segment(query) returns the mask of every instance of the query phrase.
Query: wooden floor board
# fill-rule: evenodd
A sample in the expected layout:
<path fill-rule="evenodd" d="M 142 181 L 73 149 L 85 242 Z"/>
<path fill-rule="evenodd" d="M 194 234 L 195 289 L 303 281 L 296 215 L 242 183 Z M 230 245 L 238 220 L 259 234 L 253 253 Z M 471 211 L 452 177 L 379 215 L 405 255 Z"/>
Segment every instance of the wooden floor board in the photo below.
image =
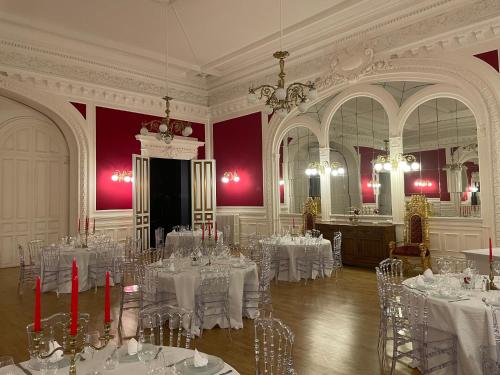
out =
<path fill-rule="evenodd" d="M 296 370 L 302 375 L 325 375 L 380 374 L 377 356 L 377 342 L 379 313 L 375 274 L 370 270 L 346 267 L 337 282 L 334 278 L 316 280 L 306 284 L 280 282 L 272 287 L 272 294 L 275 316 L 286 322 L 294 331 L 296 338 L 294 357 Z M 0 355 L 13 355 L 16 361 L 22 361 L 27 359 L 25 326 L 32 320 L 34 304 L 34 292 L 26 288 L 23 296 L 17 296 L 17 285 L 18 269 L 0 269 L 0 324 L 1 328 Z M 253 325 L 251 320 L 244 320 L 244 328 L 240 330 L 233 330 L 230 340 L 225 330 L 217 329 L 205 331 L 202 339 L 195 339 L 195 345 L 199 350 L 219 356 L 234 367 L 243 375 L 253 375 Z M 102 287 L 97 292 L 87 291 L 80 294 L 80 311 L 91 313 L 91 327 L 102 330 L 104 292 Z M 70 296 L 66 294 L 56 298 L 55 293 L 43 293 L 42 298 L 42 316 L 47 316 L 56 312 L 69 310 Z M 117 323 L 118 313 L 119 288 L 115 287 L 112 291 L 112 316 Z M 129 310 L 124 319 L 127 333 L 135 332 L 135 313 Z M 400 363 L 397 374 L 419 374 Z"/>

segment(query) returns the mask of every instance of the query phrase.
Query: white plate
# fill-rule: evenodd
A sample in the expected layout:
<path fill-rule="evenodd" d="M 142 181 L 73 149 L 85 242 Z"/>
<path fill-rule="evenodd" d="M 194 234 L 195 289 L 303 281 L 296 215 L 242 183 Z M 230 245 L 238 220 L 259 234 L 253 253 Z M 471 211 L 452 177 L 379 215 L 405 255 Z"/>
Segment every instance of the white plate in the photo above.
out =
<path fill-rule="evenodd" d="M 215 356 L 207 355 L 208 360 L 208 364 L 203 367 L 195 367 L 193 363 L 193 357 L 185 359 L 180 365 L 175 367 L 180 371 L 182 375 L 212 375 L 216 374 L 224 368 L 224 361 L 220 358 Z"/>
<path fill-rule="evenodd" d="M 441 294 L 437 291 L 432 293 L 431 292 L 431 296 L 436 298 L 448 300 L 455 300 L 463 298 L 467 297 L 465 293 L 448 294 L 448 295 Z"/>

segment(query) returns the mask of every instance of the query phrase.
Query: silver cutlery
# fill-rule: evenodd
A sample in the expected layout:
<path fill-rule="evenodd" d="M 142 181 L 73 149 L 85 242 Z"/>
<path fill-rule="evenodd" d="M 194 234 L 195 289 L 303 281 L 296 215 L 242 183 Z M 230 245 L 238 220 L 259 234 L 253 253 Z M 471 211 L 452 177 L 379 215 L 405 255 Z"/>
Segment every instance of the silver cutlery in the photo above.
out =
<path fill-rule="evenodd" d="M 232 372 L 231 368 L 230 370 L 227 371 L 220 374 L 218 375 L 224 375 L 228 374 Z"/>
<path fill-rule="evenodd" d="M 17 363 L 16 366 L 22 370 L 26 375 L 32 375 L 32 374 L 28 369 L 24 368 L 21 364 Z"/>
<path fill-rule="evenodd" d="M 451 303 L 454 302 L 458 302 L 468 300 L 470 300 L 470 298 L 460 298 L 462 299 L 451 300 L 447 301 Z"/>
<path fill-rule="evenodd" d="M 154 359 L 155 361 L 157 359 L 159 355 L 163 348 L 164 347 L 160 347 L 158 350 L 158 351 L 155 356 Z"/>

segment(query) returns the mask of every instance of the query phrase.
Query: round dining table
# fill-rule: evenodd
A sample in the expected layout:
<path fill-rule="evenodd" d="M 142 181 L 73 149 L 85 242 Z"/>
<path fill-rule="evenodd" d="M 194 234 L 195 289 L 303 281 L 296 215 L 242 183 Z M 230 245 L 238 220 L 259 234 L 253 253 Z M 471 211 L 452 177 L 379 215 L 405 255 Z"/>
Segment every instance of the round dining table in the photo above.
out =
<path fill-rule="evenodd" d="M 129 375 L 142 374 L 146 373 L 146 365 L 137 360 L 133 361 L 120 361 L 114 370 L 104 370 L 103 368 L 105 359 L 111 354 L 114 348 L 111 346 L 95 353 L 94 358 L 88 358 L 84 361 L 77 361 L 77 374 L 88 374 L 98 369 L 101 374 L 118 375 Z M 194 357 L 194 350 L 182 348 L 163 346 L 161 354 L 155 362 L 164 362 L 162 363 L 154 363 L 152 367 L 175 364 L 176 369 L 180 370 L 183 360 Z M 224 363 L 224 367 L 212 375 L 219 375 L 224 374 L 239 375 L 238 371 L 226 363 Z M 30 373 L 35 374 L 41 374 L 41 372 L 31 369 L 28 361 L 19 364 L 20 369 L 26 374 Z M 68 367 L 64 367 L 57 370 L 56 375 L 66 375 L 68 372 Z M 193 374 L 197 373 L 204 374 L 202 368 L 197 372 L 193 372 Z M 120 348 L 119 353 L 125 348 Z"/>
<path fill-rule="evenodd" d="M 257 268 L 255 262 L 248 262 L 241 264 L 239 258 L 230 258 L 228 259 L 219 259 L 212 261 L 212 265 L 230 265 L 229 298 L 229 311 L 231 328 L 238 329 L 243 328 L 243 316 L 253 319 L 257 316 L 257 308 L 251 308 L 243 309 L 243 295 L 244 291 L 258 291 L 259 282 Z M 201 283 L 200 266 L 191 264 L 189 258 L 183 258 L 182 266 L 176 265 L 176 270 L 172 271 L 169 266 L 161 266 L 158 262 L 147 267 L 157 267 L 159 280 L 159 287 L 160 292 L 175 293 L 178 306 L 190 311 L 195 311 L 195 300 Z M 217 325 L 222 328 L 227 328 L 227 320 L 220 317 L 210 316 L 206 316 L 204 322 L 203 329 L 211 329 Z M 194 318 L 192 329 L 195 334 L 199 334 L 200 328 Z"/>
<path fill-rule="evenodd" d="M 85 291 L 91 288 L 91 284 L 89 278 L 89 266 L 91 261 L 91 257 L 97 253 L 98 249 L 93 247 L 83 248 L 77 248 L 70 246 L 60 246 L 59 269 L 67 271 L 63 272 L 69 276 L 59 281 L 59 293 L 71 293 L 71 268 L 73 259 L 75 259 L 78 267 L 78 272 L 79 292 Z M 43 287 L 41 292 L 56 290 L 57 286 L 55 280 L 51 280 L 47 282 L 43 282 L 44 278 L 44 271 L 43 262 L 41 262 L 40 275 Z M 98 286 L 103 286 L 104 280 L 100 280 Z M 114 285 L 114 281 L 112 276 L 111 281 L 111 285 Z M 98 250 L 102 252 L 107 250 Z"/>
<path fill-rule="evenodd" d="M 300 274 L 297 265 L 297 258 L 303 257 L 305 254 L 306 243 L 307 239 L 303 237 L 290 238 L 282 237 L 274 241 L 276 242 L 274 244 L 277 248 L 278 254 L 280 259 L 288 259 L 288 273 L 284 272 L 279 272 L 278 276 L 278 280 L 287 281 L 300 281 Z M 322 239 L 319 248 L 320 255 L 329 261 L 328 264 L 333 264 L 333 258 L 331 242 L 326 239 Z M 332 269 L 325 269 L 325 275 L 320 274 L 320 275 L 313 274 L 310 278 L 314 279 L 318 276 L 326 276 L 330 277 L 332 273 Z"/>
<path fill-rule="evenodd" d="M 481 299 L 496 300 L 500 297 L 500 291 L 483 291 L 479 289 L 474 289 L 466 292 L 464 296 L 459 298 L 455 297 L 445 298 L 429 295 L 427 287 L 421 284 L 417 285 L 417 279 L 413 276 L 402 283 L 415 293 L 427 293 L 427 304 L 429 315 L 428 323 L 430 327 L 456 335 L 458 340 L 457 361 L 458 359 L 457 374 L 469 375 L 482 373 L 480 346 L 495 346 L 491 313 L 488 312 L 489 308 Z M 452 366 L 440 370 L 435 374 L 452 374 Z M 433 276 L 439 280 L 441 275 Z"/>

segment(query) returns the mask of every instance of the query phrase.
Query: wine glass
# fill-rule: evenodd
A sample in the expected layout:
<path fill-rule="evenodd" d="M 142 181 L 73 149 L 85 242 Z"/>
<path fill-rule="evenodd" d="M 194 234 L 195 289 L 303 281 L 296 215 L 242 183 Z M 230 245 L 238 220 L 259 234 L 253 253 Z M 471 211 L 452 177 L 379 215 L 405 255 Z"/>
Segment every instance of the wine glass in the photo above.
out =
<path fill-rule="evenodd" d="M 151 375 L 152 371 L 152 362 L 158 350 L 154 342 L 154 338 L 153 334 L 147 334 L 143 333 L 139 339 L 139 345 L 137 354 L 140 361 L 146 365 L 148 375 Z"/>
<path fill-rule="evenodd" d="M 97 367 L 97 366 L 94 360 L 94 357 L 97 350 L 92 347 L 100 347 L 101 345 L 100 335 L 99 331 L 89 331 L 85 336 L 85 352 L 90 355 L 92 360 L 91 363 L 92 365 L 88 375 L 99 375 L 101 374 Z"/>
<path fill-rule="evenodd" d="M 9 356 L 1 356 L 0 359 L 0 375 L 15 375 L 15 367 L 13 357 Z"/>

